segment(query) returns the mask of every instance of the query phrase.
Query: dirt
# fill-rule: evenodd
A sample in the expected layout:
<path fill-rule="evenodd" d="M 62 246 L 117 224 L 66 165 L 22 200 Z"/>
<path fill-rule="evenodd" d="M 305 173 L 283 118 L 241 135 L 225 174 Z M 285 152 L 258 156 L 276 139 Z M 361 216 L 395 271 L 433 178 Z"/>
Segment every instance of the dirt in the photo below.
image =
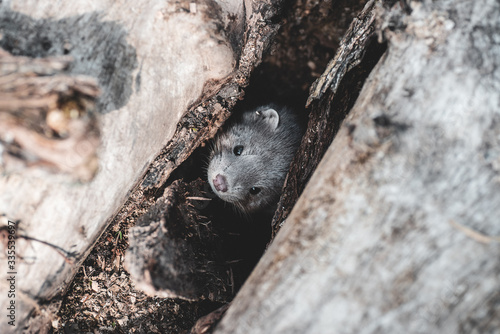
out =
<path fill-rule="evenodd" d="M 108 228 L 99 240 L 94 249 L 85 261 L 75 277 L 66 295 L 59 313 L 59 318 L 53 322 L 54 333 L 183 333 L 190 329 L 197 319 L 217 308 L 221 304 L 206 302 L 192 302 L 176 299 L 149 297 L 141 291 L 136 289 L 128 274 L 123 267 L 123 257 L 128 244 L 128 229 L 135 224 L 135 218 L 144 212 L 137 212 L 132 216 L 121 222 L 117 222 Z"/>
<path fill-rule="evenodd" d="M 123 266 L 123 257 L 128 245 L 128 230 L 146 210 L 137 210 L 124 219 L 116 218 L 98 241 L 76 275 L 65 296 L 57 318 L 52 323 L 54 333 L 188 333 L 190 329 L 199 318 L 219 308 L 222 304 L 206 301 L 190 302 L 177 299 L 150 297 L 135 288 Z M 333 0 L 329 1 L 297 0 L 293 5 L 289 5 L 285 11 L 284 23 L 269 53 L 255 72 L 246 94 L 249 99 L 258 96 L 260 101 L 271 100 L 277 102 L 284 101 L 304 106 L 310 85 L 321 74 L 327 63 L 334 55 L 339 42 L 353 17 L 362 7 L 366 1 Z M 149 207 L 151 203 L 145 203 L 144 208 Z"/>

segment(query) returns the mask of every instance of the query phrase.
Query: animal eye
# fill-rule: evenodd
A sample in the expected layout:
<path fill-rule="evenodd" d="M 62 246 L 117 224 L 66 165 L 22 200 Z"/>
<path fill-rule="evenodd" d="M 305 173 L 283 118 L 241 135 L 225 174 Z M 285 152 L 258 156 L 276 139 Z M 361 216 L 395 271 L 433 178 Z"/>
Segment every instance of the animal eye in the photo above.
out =
<path fill-rule="evenodd" d="M 252 187 L 251 189 L 250 187 L 250 191 L 249 189 L 250 194 L 254 195 L 258 194 L 261 190 L 260 188 L 256 187 Z"/>
<path fill-rule="evenodd" d="M 244 148 L 242 145 L 238 145 L 234 147 L 233 152 L 236 156 L 240 156 L 241 155 Z"/>

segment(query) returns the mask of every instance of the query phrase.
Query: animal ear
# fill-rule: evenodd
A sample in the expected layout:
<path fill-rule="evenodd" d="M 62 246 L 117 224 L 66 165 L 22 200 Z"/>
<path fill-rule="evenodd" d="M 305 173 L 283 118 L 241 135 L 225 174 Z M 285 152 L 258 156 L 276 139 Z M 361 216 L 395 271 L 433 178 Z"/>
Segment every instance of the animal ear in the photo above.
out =
<path fill-rule="evenodd" d="M 275 109 L 269 108 L 270 109 L 265 109 L 257 111 L 256 114 L 263 119 L 265 123 L 266 123 L 270 126 L 272 130 L 274 130 L 278 127 L 279 121 L 279 115 Z"/>

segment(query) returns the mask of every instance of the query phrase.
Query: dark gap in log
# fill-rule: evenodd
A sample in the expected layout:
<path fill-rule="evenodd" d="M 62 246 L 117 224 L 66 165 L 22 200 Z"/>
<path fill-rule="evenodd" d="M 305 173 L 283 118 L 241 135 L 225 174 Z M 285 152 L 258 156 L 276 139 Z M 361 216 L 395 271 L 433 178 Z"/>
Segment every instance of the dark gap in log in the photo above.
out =
<path fill-rule="evenodd" d="M 264 63 L 257 68 L 255 73 L 250 82 L 250 84 L 245 95 L 245 99 L 240 105 L 242 109 L 251 109 L 263 105 L 273 103 L 280 105 L 288 106 L 303 116 L 307 115 L 304 106 L 308 95 L 306 90 L 301 89 L 298 83 L 289 81 L 286 77 L 288 71 L 271 63 Z M 302 121 L 307 122 L 306 117 Z"/>
<path fill-rule="evenodd" d="M 234 290 L 237 292 L 261 257 L 269 238 L 271 215 L 267 214 L 259 214 L 248 217 L 244 217 L 227 203 L 223 202 L 215 197 L 207 207 L 206 211 L 210 213 L 215 225 L 220 229 L 222 236 L 222 255 L 231 266 L 234 277 Z"/>

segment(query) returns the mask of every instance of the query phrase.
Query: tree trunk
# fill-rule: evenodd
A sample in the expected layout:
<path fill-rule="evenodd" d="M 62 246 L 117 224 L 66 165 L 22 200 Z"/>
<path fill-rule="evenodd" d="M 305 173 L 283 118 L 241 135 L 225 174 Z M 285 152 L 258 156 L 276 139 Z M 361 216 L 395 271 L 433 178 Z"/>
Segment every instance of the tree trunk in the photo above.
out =
<path fill-rule="evenodd" d="M 0 46 L 15 56 L 42 58 L 57 55 L 70 55 L 73 60 L 65 74 L 77 77 L 80 73 L 97 78 L 101 91 L 94 115 L 99 121 L 100 145 L 98 151 L 98 171 L 90 182 L 75 181 L 74 175 L 57 174 L 25 162 L 21 170 L 12 171 L 6 159 L 2 159 L 2 173 L 0 179 L 0 213 L 2 217 L 2 254 L 7 254 L 8 241 L 15 241 L 15 265 L 1 275 L 13 278 L 12 282 L 1 280 L 0 308 L 5 310 L 15 303 L 14 327 L 4 319 L 0 323 L 0 332 L 21 331 L 47 331 L 68 285 L 92 246 L 127 199 L 134 198 L 136 207 L 146 200 L 142 195 L 144 190 L 160 188 L 172 170 L 181 163 L 202 142 L 214 134 L 218 127 L 229 115 L 228 111 L 242 95 L 241 87 L 248 85 L 249 74 L 261 60 L 263 50 L 278 27 L 265 24 L 263 17 L 272 17 L 272 8 L 265 2 L 210 2 L 179 2 L 117 1 L 105 2 L 94 0 L 53 5 L 51 1 L 11 0 L 0 4 Z M 23 158 L 36 156 L 37 150 L 27 152 L 16 140 L 16 134 L 1 133 L 2 154 L 12 154 L 12 147 L 20 147 Z M 168 156 L 158 155 L 168 142 Z M 58 171 L 73 171 L 61 163 Z M 15 297 L 2 292 L 15 289 Z M 156 157 L 155 164 L 146 170 Z"/>
<path fill-rule="evenodd" d="M 496 333 L 500 327 L 500 238 L 500 182 L 500 48 L 500 2 L 493 0 L 469 1 L 465 0 L 429 1 L 418 2 L 398 2 L 393 7 L 378 5 L 378 33 L 388 41 L 388 50 L 369 77 L 358 99 L 283 227 L 231 305 L 214 333 Z"/>

